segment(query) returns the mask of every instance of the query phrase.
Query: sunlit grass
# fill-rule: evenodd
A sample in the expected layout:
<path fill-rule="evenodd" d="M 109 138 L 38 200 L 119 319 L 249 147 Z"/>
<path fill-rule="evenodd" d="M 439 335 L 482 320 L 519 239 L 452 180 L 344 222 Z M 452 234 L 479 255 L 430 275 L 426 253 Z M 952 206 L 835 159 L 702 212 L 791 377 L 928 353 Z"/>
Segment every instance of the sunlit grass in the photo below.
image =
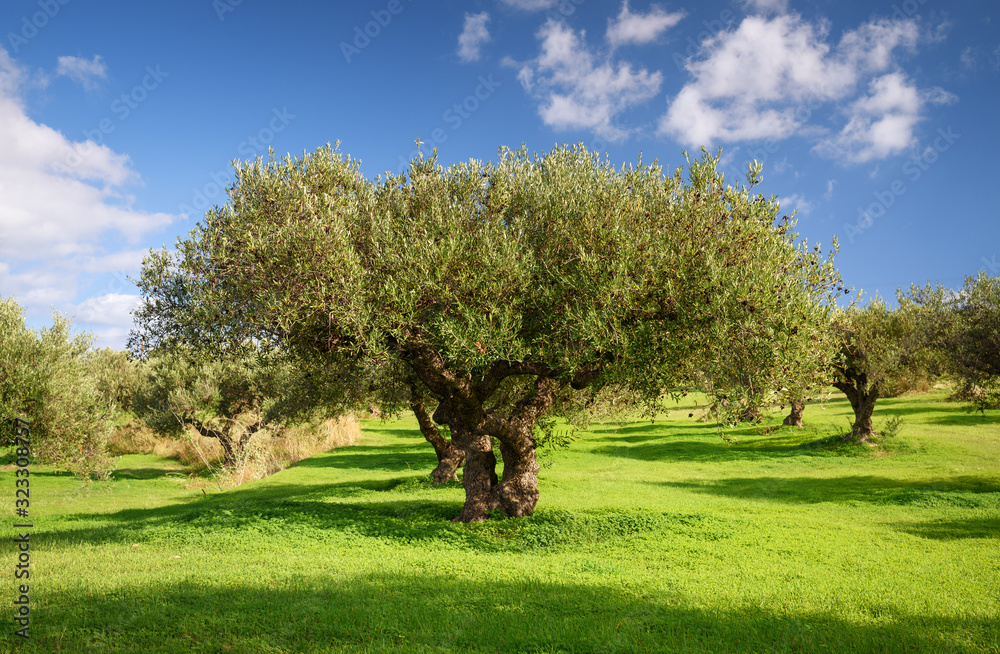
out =
<path fill-rule="evenodd" d="M 462 487 L 433 488 L 421 480 L 434 466 L 434 455 L 411 421 L 367 422 L 360 445 L 314 456 L 270 477 L 226 491 L 187 488 L 186 471 L 173 460 L 135 454 L 121 459 L 115 481 L 82 486 L 76 480 L 39 469 L 32 479 L 32 641 L 23 644 L 5 636 L 1 647 L 24 652 L 671 652 L 873 651 L 886 652 L 999 652 L 1000 642 L 1000 418 L 969 414 L 937 395 L 879 401 L 876 422 L 895 414 L 904 419 L 899 435 L 880 448 L 823 447 L 829 437 L 845 431 L 849 409 L 843 399 L 806 407 L 806 429 L 782 428 L 777 413 L 768 424 L 727 431 L 737 441 L 728 445 L 690 400 L 654 422 L 598 426 L 544 461 L 539 508 L 532 518 L 462 526 L 448 522 L 462 507 Z M 5 470 L 1 481 L 8 526 L 13 523 L 13 474 Z M 14 552 L 8 539 L 2 565 L 13 571 Z"/>

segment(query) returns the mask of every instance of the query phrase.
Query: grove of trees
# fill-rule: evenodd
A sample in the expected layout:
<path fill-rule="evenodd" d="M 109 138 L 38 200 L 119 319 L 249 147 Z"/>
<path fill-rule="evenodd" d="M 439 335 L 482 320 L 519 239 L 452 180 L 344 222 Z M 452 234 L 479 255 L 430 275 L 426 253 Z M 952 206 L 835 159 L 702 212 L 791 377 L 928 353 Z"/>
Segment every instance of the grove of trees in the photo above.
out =
<path fill-rule="evenodd" d="M 389 380 L 390 384 L 362 384 L 391 404 L 406 396 L 397 390 L 414 378 L 437 403 L 432 420 L 449 428 L 452 443 L 464 453 L 465 506 L 456 521 L 479 521 L 495 510 L 512 517 L 530 515 L 538 500 L 537 425 L 542 416 L 584 407 L 604 388 L 621 388 L 652 411 L 662 397 L 700 387 L 712 396 L 719 419 L 730 422 L 766 403 L 803 361 L 819 360 L 833 296 L 842 290 L 838 274 L 817 248 L 798 241 L 791 221 L 779 216 L 777 201 L 751 193 L 760 169 L 750 169 L 749 186 L 727 186 L 710 154 L 689 163 L 687 170 L 665 171 L 656 163 L 618 169 L 580 147 L 558 147 L 542 156 L 502 149 L 498 164 L 473 162 L 442 168 L 433 157 L 414 160 L 408 174 L 367 181 L 354 161 L 328 147 L 299 157 L 239 164 L 229 198 L 178 244 L 178 256 L 158 251 L 147 259 L 139 285 L 148 301 L 139 316 L 143 342 L 226 343 L 228 347 L 254 342 L 322 360 L 344 388 L 357 387 L 360 380 Z M 504 465 L 499 478 L 494 438 Z"/>
<path fill-rule="evenodd" d="M 496 512 L 512 517 L 530 516 L 538 501 L 539 448 L 560 440 L 552 429 L 559 417 L 577 424 L 591 417 L 654 415 L 665 399 L 696 390 L 708 395 L 711 413 L 720 425 L 762 420 L 768 405 L 792 405 L 784 424 L 801 426 L 805 401 L 831 385 L 845 394 L 855 414 L 847 441 L 871 444 L 880 438 L 874 426 L 875 404 L 943 376 L 955 383 L 955 397 L 979 412 L 1000 407 L 1000 279 L 979 273 L 958 289 L 913 286 L 897 293 L 895 308 L 878 297 L 847 302 L 839 274 L 819 248 L 799 240 L 792 220 L 780 214 L 776 200 L 753 193 L 761 168 L 751 164 L 746 185 L 727 184 L 709 153 L 673 171 L 651 163 L 619 168 L 580 147 L 559 147 L 541 155 L 503 149 L 496 163 L 471 162 L 442 168 L 434 156 L 414 159 L 407 174 L 364 179 L 355 160 L 328 146 L 302 156 L 240 163 L 226 203 L 213 209 L 173 251 L 151 251 L 136 282 L 143 295 L 128 353 L 94 348 L 91 334 L 72 335 L 70 318 L 56 313 L 51 327 L 29 330 L 18 302 L 0 297 L 0 422 L 26 418 L 32 425 L 35 458 L 87 477 L 107 478 L 114 466 L 107 442 L 125 412 L 162 434 L 177 438 L 188 429 L 220 442 L 227 466 L 239 466 L 250 441 L 260 430 L 376 406 L 389 415 L 409 410 L 438 457 L 433 482 L 462 481 L 466 501 L 455 521 L 477 522 Z"/>

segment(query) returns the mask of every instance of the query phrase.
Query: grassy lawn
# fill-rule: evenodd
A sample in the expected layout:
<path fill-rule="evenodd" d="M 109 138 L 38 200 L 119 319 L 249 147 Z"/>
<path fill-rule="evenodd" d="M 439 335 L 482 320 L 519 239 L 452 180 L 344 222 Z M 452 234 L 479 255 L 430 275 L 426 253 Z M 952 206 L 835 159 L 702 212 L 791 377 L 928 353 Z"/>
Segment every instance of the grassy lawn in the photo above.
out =
<path fill-rule="evenodd" d="M 883 450 L 816 448 L 812 444 L 845 429 L 849 408 L 842 398 L 806 407 L 805 428 L 735 430 L 736 443 L 724 443 L 713 425 L 697 421 L 698 410 L 684 405 L 653 424 L 597 425 L 569 448 L 544 459 L 539 507 L 529 520 L 495 520 L 472 526 L 450 524 L 464 497 L 459 485 L 434 489 L 420 480 L 434 467 L 434 456 L 412 420 L 367 423 L 361 444 L 313 457 L 269 478 L 221 493 L 216 487 L 191 488 L 179 463 L 151 456 L 126 456 L 113 482 L 85 485 L 39 466 L 32 474 L 31 641 L 15 638 L 11 621 L 0 641 L 0 651 L 66 652 L 1000 652 L 1000 415 L 981 417 L 932 395 L 879 401 L 875 421 L 897 414 L 905 423 Z M 8 599 L 14 595 L 14 475 L 8 467 L 0 475 L 6 535 L 1 556 Z"/>

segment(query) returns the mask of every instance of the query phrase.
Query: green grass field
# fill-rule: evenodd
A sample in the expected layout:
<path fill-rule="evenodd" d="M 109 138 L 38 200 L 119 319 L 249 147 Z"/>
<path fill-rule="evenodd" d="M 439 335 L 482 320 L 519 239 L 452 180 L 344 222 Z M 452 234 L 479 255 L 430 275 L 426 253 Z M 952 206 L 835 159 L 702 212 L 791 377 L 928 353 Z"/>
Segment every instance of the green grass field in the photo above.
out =
<path fill-rule="evenodd" d="M 463 503 L 460 485 L 434 489 L 421 481 L 434 465 L 433 451 L 421 438 L 414 421 L 367 422 L 361 444 L 314 457 L 269 478 L 227 491 L 184 488 L 189 479 L 177 462 L 150 456 L 124 456 L 113 482 L 84 485 L 39 466 L 31 477 L 31 640 L 21 641 L 7 617 L 0 651 L 40 652 L 1000 652 L 1000 415 L 981 417 L 933 395 L 879 401 L 875 422 L 895 414 L 905 422 L 883 450 L 817 448 L 814 443 L 846 429 L 848 407 L 842 398 L 806 407 L 806 429 L 735 430 L 736 443 L 724 443 L 714 426 L 689 417 L 690 407 L 679 407 L 654 424 L 597 425 L 571 446 L 544 460 L 539 507 L 531 518 L 460 526 L 449 522 Z M 5 526 L 2 560 L 7 612 L 15 595 L 14 474 L 8 466 L 0 475 Z"/>

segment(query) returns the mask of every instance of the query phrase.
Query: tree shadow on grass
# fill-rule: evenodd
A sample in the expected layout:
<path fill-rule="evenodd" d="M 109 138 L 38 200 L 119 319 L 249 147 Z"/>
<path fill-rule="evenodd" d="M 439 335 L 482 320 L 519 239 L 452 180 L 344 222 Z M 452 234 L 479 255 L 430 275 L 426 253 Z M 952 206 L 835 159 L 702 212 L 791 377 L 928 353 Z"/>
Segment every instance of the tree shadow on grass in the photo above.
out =
<path fill-rule="evenodd" d="M 169 475 L 179 475 L 188 476 L 188 471 L 179 465 L 176 469 L 166 469 L 162 467 L 136 468 L 127 468 L 115 470 L 112 474 L 112 479 L 119 481 L 130 480 L 146 480 L 161 479 Z"/>
<path fill-rule="evenodd" d="M 676 482 L 647 482 L 653 484 L 733 498 L 762 500 L 791 504 L 812 504 L 819 503 L 903 505 L 936 508 L 944 507 L 1000 509 L 1000 485 L 996 481 L 968 476 L 960 476 L 916 482 L 873 476 L 848 476 L 831 478 L 799 477 L 766 477 L 717 479 L 699 482 L 694 481 Z"/>
<path fill-rule="evenodd" d="M 544 507 L 528 518 L 491 520 L 480 524 L 468 525 L 449 522 L 461 511 L 464 493 L 459 483 L 432 487 L 417 476 L 389 480 L 313 485 L 269 485 L 205 497 L 184 503 L 152 508 L 133 508 L 105 514 L 73 514 L 48 524 L 38 535 L 52 549 L 70 548 L 79 543 L 204 543 L 246 539 L 247 533 L 273 542 L 296 538 L 348 543 L 364 537 L 403 546 L 419 543 L 429 549 L 448 548 L 479 552 L 519 552 L 557 549 L 633 537 L 677 535 L 696 540 L 718 540 L 731 536 L 735 529 L 725 518 L 615 508 L 586 512 Z"/>
<path fill-rule="evenodd" d="M 311 468 L 329 468 L 374 471 L 398 472 L 410 470 L 426 470 L 428 476 L 437 463 L 433 449 L 425 441 L 417 445 L 353 446 L 334 450 L 323 455 L 314 456 L 296 463 L 294 467 Z"/>
<path fill-rule="evenodd" d="M 813 443 L 835 429 L 831 427 L 825 431 L 787 427 L 775 427 L 773 432 L 764 434 L 762 426 L 751 426 L 736 430 L 726 430 L 727 435 L 736 437 L 736 442 L 728 443 L 718 436 L 718 430 L 714 425 L 702 426 L 689 426 L 672 424 L 622 428 L 618 436 L 613 435 L 591 440 L 608 444 L 595 447 L 591 451 L 596 454 L 650 461 L 719 462 L 764 460 L 783 457 L 810 456 L 817 452 Z"/>
<path fill-rule="evenodd" d="M 117 588 L 112 594 L 96 595 L 84 587 L 71 587 L 33 608 L 31 640 L 18 644 L 21 652 L 100 651 L 111 654 L 140 651 L 153 654 L 187 651 L 208 652 L 536 652 L 806 652 L 969 652 L 971 642 L 994 648 L 1000 636 L 995 620 L 910 614 L 881 604 L 869 606 L 864 598 L 845 598 L 853 614 L 878 613 L 885 618 L 874 623 L 848 620 L 838 613 L 810 611 L 793 606 L 774 611 L 753 606 L 704 608 L 689 605 L 679 591 L 625 591 L 617 582 L 559 583 L 489 574 L 489 583 L 465 576 L 416 571 L 407 573 L 324 571 L 311 576 L 285 576 L 277 569 L 267 581 L 235 583 L 225 573 L 205 579 L 190 578 Z M 478 571 L 467 567 L 463 575 L 475 575 Z"/>
<path fill-rule="evenodd" d="M 1000 424 L 1000 412 L 991 411 L 984 414 L 969 412 L 963 402 L 929 401 L 919 397 L 905 397 L 879 399 L 876 405 L 874 417 L 877 426 L 880 420 L 893 416 L 899 417 L 906 421 L 911 419 L 916 423 L 969 427 Z"/>
<path fill-rule="evenodd" d="M 921 523 L 900 525 L 899 529 L 907 533 L 929 539 L 940 540 L 953 540 L 973 538 L 985 538 L 1000 539 L 1000 515 L 989 517 L 975 517 L 963 519 L 937 520 Z"/>

